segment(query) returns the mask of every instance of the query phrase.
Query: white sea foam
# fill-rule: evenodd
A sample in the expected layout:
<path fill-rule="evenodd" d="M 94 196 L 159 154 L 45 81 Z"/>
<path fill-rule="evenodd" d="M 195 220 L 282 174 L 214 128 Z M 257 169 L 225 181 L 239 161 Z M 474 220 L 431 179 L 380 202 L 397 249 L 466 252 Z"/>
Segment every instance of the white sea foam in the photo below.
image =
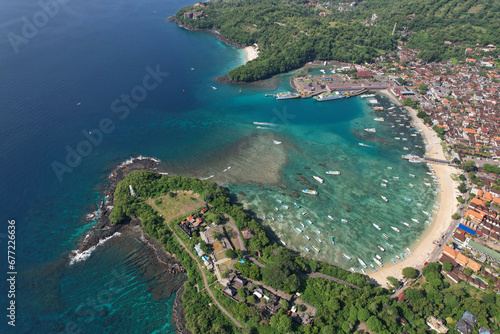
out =
<path fill-rule="evenodd" d="M 103 244 L 108 240 L 116 236 L 120 236 L 121 234 L 120 232 L 116 232 L 116 233 L 104 239 L 100 240 L 98 244 L 82 252 L 81 252 L 77 250 L 73 250 L 71 255 L 70 256 L 70 265 L 73 265 L 74 263 L 83 261 L 90 257 L 92 253 L 97 247 L 98 246 Z M 88 233 L 85 238 L 85 240 L 89 237 Z"/>
<path fill-rule="evenodd" d="M 124 162 L 119 165 L 119 168 L 132 164 L 134 160 L 144 160 L 148 159 L 153 161 L 157 163 L 159 163 L 162 161 L 158 159 L 153 157 L 145 157 L 141 155 L 137 157 L 133 157 L 124 161 Z"/>

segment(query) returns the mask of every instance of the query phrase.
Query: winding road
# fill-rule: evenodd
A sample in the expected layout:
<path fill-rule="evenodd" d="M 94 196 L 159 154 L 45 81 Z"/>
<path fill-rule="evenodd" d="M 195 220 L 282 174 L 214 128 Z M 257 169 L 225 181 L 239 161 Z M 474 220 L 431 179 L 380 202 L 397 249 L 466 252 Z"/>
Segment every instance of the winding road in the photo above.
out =
<path fill-rule="evenodd" d="M 243 326 L 223 307 L 218 301 L 210 289 L 206 275 L 201 265 L 198 260 L 178 236 L 172 228 L 168 224 L 166 221 L 168 227 L 175 237 L 179 243 L 186 251 L 197 264 L 199 269 L 201 272 L 203 277 L 205 289 L 208 293 L 214 302 L 218 307 L 234 324 L 236 326 L 243 329 Z M 153 201 L 149 201 L 149 203 L 152 207 L 163 215 L 163 217 L 168 217 L 163 210 L 159 209 Z"/>

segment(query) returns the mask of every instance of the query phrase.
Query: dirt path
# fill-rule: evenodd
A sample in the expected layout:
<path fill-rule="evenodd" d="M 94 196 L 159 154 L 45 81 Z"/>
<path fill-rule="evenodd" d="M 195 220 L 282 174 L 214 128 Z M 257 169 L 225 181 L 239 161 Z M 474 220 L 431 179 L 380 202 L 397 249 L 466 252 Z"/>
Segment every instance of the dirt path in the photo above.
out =
<path fill-rule="evenodd" d="M 206 275 L 201 265 L 198 260 L 178 236 L 172 228 L 167 224 L 167 225 L 177 240 L 191 257 L 194 261 L 195 260 L 201 273 L 203 277 L 205 289 L 208 293 L 214 302 L 224 314 L 226 314 L 235 325 L 240 328 L 244 328 L 217 300 L 213 293 L 211 292 Z M 166 216 L 164 212 L 155 205 L 154 201 L 150 200 L 149 203 L 153 208 L 162 214 L 165 218 Z"/>

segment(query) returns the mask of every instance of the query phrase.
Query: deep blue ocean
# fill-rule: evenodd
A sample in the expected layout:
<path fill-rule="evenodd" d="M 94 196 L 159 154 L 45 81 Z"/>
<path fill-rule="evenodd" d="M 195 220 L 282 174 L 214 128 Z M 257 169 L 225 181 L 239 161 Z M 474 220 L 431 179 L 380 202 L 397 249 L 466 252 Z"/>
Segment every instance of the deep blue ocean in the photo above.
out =
<path fill-rule="evenodd" d="M 435 189 L 423 185 L 427 170 L 425 166 L 410 164 L 399 158 L 404 153 L 423 154 L 421 136 L 410 136 L 411 129 L 398 107 L 392 114 L 377 115 L 361 98 L 321 103 L 312 100 L 282 101 L 264 97 L 264 93 L 289 90 L 287 74 L 260 84 L 229 86 L 211 80 L 244 62 L 244 52 L 220 43 L 212 33 L 187 31 L 165 20 L 190 2 L 148 0 L 139 2 L 126 0 L 52 2 L 44 14 L 41 4 L 34 1 L 21 0 L 13 2 L 0 1 L 0 201 L 1 208 L 0 241 L 1 274 L 7 278 L 7 226 L 9 220 L 16 220 L 16 327 L 8 326 L 7 310 L 0 320 L 0 333 L 176 333 L 170 319 L 175 294 L 170 292 L 184 278 L 164 276 L 160 266 L 150 266 L 156 257 L 133 232 L 112 238 L 97 248 L 87 260 L 68 265 L 68 257 L 95 222 L 85 220 L 86 215 L 96 210 L 111 169 L 129 158 L 141 155 L 161 159 L 160 168 L 167 172 L 213 179 L 230 187 L 245 206 L 254 210 L 276 240 L 281 239 L 292 249 L 304 253 L 304 246 L 316 245 L 322 252 L 307 254 L 346 267 L 360 268 L 354 257 L 364 257 L 367 263 L 378 251 L 375 244 L 385 244 L 370 223 L 376 222 L 390 238 L 394 250 L 388 248 L 388 254 L 395 254 L 413 243 L 426 226 L 422 210 L 432 211 Z M 324 185 L 318 185 L 319 196 L 294 198 L 288 196 L 305 188 L 297 182 L 298 172 L 312 182 L 311 175 L 319 175 L 326 180 Z M 307 218 L 314 222 L 307 232 L 311 241 L 291 231 Z M 0 310 L 9 307 L 7 279 L 1 278 Z M 399 220 L 411 222 L 412 217 L 423 222 L 406 230 Z M 293 210 L 295 202 L 310 213 L 306 218 Z M 376 137 L 367 137 L 362 128 L 377 127 Z M 275 209 L 276 199 L 282 200 L 290 209 Z M 340 170 L 341 176 L 325 176 L 325 170 Z M 354 259 L 347 263 L 342 253 L 349 253 Z M 389 186 L 381 189 L 381 179 L 388 179 Z M 330 245 L 330 236 L 336 236 L 336 247 Z M 374 122 L 376 116 L 383 116 L 386 122 Z M 387 99 L 379 98 L 386 107 L 392 106 Z M 389 198 L 389 204 L 380 200 L 381 194 Z M 339 219 L 350 220 L 348 229 Z M 402 232 L 397 233 L 389 227 L 397 226 Z M 274 124 L 260 126 L 252 122 Z M 412 197 L 412 205 L 403 198 Z"/>

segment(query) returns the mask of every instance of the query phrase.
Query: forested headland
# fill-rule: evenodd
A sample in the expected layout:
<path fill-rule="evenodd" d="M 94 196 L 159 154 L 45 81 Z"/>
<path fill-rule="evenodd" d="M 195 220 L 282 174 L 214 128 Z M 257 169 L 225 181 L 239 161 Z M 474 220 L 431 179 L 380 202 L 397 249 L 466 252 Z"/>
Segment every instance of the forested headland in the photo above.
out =
<path fill-rule="evenodd" d="M 463 46 L 481 44 L 498 44 L 500 40 L 500 6 L 497 0 L 371 0 L 363 1 L 354 6 L 329 2 L 301 0 L 255 0 L 245 1 L 235 0 L 225 1 L 218 0 L 203 3 L 204 8 L 198 5 L 182 8 L 175 16 L 178 23 L 198 29 L 216 29 L 226 38 L 241 45 L 258 44 L 260 53 L 258 58 L 229 72 L 229 77 L 235 81 L 255 81 L 298 68 L 313 60 L 333 60 L 351 63 L 373 62 L 377 55 L 396 50 L 398 42 L 408 42 L 408 46 L 420 50 L 419 57 L 426 61 L 439 61 L 463 54 Z M 192 10 L 204 12 L 198 19 L 184 18 L 184 13 Z M 448 47 L 445 42 L 460 43 L 459 47 Z M 392 33 L 396 23 L 395 34 Z"/>

